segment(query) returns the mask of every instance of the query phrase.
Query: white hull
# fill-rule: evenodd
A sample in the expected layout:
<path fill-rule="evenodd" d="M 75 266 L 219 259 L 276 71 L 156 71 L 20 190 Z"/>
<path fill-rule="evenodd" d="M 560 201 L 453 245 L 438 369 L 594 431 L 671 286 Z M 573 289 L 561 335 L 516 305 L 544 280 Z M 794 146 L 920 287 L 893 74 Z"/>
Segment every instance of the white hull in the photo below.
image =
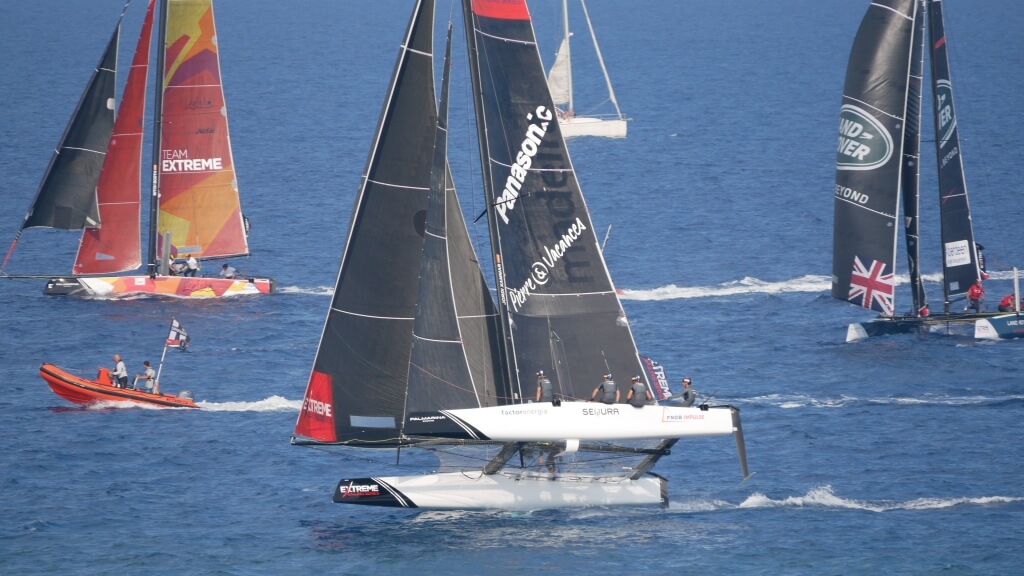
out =
<path fill-rule="evenodd" d="M 581 136 L 590 136 L 614 138 L 624 138 L 627 134 L 627 121 L 623 119 L 605 119 L 594 117 L 573 117 L 560 119 L 559 123 L 563 138 L 569 138 Z"/>
<path fill-rule="evenodd" d="M 990 318 L 980 319 L 975 321 L 974 330 L 974 337 L 977 339 L 983 339 L 996 340 L 1003 339 L 1024 338 L 1024 317 L 1020 314 L 1011 312 L 1004 315 L 996 316 Z"/>
<path fill-rule="evenodd" d="M 619 477 L 572 475 L 560 478 L 557 474 L 540 474 L 532 472 L 484 474 L 481 470 L 413 476 L 364 478 L 341 481 L 335 491 L 333 502 L 379 506 L 455 510 L 532 510 L 596 506 L 649 505 L 668 506 L 666 482 L 663 478 L 650 474 L 635 480 Z"/>
<path fill-rule="evenodd" d="M 650 405 L 639 408 L 626 404 L 606 404 L 594 402 L 566 402 L 556 405 L 549 403 L 534 403 L 511 406 L 448 410 L 430 415 L 412 415 L 405 430 L 414 435 L 423 430 L 438 428 L 458 431 L 461 435 L 443 433 L 438 435 L 507 442 L 540 442 L 574 440 L 599 441 L 652 440 L 734 434 L 733 409 L 729 407 L 708 408 Z M 414 424 L 424 426 L 414 431 L 410 426 Z"/>

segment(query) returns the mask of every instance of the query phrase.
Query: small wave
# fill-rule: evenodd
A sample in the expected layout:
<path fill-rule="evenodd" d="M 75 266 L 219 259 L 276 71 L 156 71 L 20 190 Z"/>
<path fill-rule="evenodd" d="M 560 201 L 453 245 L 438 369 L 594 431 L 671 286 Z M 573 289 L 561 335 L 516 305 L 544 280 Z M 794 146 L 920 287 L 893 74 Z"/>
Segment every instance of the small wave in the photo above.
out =
<path fill-rule="evenodd" d="M 282 294 L 300 294 L 324 296 L 331 296 L 334 290 L 333 286 L 306 287 L 294 286 L 278 286 L 275 291 Z"/>
<path fill-rule="evenodd" d="M 984 506 L 1020 502 L 1024 502 L 1024 498 L 999 496 L 947 498 L 921 498 L 905 502 L 883 501 L 876 502 L 852 500 L 836 496 L 830 485 L 809 490 L 805 495 L 774 499 L 760 493 L 753 494 L 737 507 L 743 509 L 772 508 L 829 508 L 859 510 L 878 512 L 905 510 L 924 510 L 943 509 L 963 505 Z"/>
<path fill-rule="evenodd" d="M 245 401 L 233 402 L 213 402 L 201 401 L 196 403 L 200 408 L 206 411 L 251 412 L 298 411 L 302 405 L 302 400 L 290 400 L 280 396 L 275 395 L 262 400 L 246 402 Z"/>

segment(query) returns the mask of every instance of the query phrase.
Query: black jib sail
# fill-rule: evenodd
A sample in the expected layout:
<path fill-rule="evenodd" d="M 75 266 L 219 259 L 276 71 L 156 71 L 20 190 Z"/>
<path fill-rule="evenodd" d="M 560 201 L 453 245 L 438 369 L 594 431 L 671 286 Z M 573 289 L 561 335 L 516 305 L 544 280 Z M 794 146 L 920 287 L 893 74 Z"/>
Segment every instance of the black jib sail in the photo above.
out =
<path fill-rule="evenodd" d="M 44 227 L 71 230 L 99 226 L 99 213 L 96 194 L 96 187 L 114 125 L 117 53 L 123 11 L 102 57 L 86 87 L 44 174 L 35 198 L 21 228 Z"/>
<path fill-rule="evenodd" d="M 418 2 L 405 35 L 367 161 L 361 188 L 357 196 L 330 308 L 323 330 L 295 433 L 323 442 L 361 442 L 386 444 L 397 442 L 404 412 L 414 321 L 416 314 L 428 194 L 431 181 L 436 118 L 432 57 L 434 0 Z"/>

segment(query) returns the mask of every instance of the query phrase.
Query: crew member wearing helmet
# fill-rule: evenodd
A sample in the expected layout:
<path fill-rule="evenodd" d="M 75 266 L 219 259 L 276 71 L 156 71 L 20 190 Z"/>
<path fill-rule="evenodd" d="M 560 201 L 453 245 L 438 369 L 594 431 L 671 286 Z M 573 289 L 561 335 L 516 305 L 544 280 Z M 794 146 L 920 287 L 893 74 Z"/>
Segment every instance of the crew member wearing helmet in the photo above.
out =
<path fill-rule="evenodd" d="M 695 402 L 696 392 L 691 387 L 691 379 L 688 377 L 684 377 L 682 383 L 684 388 L 680 396 L 682 400 L 682 404 L 685 408 L 690 406 Z"/>
<path fill-rule="evenodd" d="M 630 390 L 627 392 L 626 401 L 633 406 L 639 408 L 652 401 L 653 397 L 649 389 L 638 374 L 631 378 L 632 383 Z"/>
<path fill-rule="evenodd" d="M 535 401 L 540 402 L 553 402 L 553 387 L 551 381 L 546 377 L 545 372 L 542 370 L 536 373 L 537 379 L 537 388 Z"/>
<path fill-rule="evenodd" d="M 620 394 L 614 381 L 611 374 L 605 374 L 602 381 L 595 389 L 592 394 L 591 401 L 597 400 L 600 392 L 600 401 L 606 404 L 611 404 L 618 403 L 620 398 Z"/>

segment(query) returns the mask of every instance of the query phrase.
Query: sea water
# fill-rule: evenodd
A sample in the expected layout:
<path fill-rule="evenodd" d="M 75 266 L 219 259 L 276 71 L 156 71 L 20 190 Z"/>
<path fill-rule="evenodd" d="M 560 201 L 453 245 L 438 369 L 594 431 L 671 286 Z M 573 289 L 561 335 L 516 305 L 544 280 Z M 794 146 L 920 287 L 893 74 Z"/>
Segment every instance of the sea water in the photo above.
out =
<path fill-rule="evenodd" d="M 533 512 L 432 512 L 332 505 L 331 492 L 341 476 L 396 474 L 389 456 L 362 459 L 288 444 L 321 332 L 361 171 L 411 7 L 409 1 L 357 2 L 220 0 L 215 9 L 234 156 L 253 257 L 229 262 L 244 272 L 276 277 L 280 294 L 206 302 L 143 297 L 114 300 L 43 297 L 41 280 L 0 280 L 0 431 L 0 574 L 450 574 L 614 573 L 681 574 L 1008 574 L 1021 572 L 1024 536 L 1022 342 L 979 343 L 966 338 L 902 336 L 845 344 L 846 325 L 873 315 L 829 297 L 835 150 L 839 104 L 849 49 L 867 1 L 597 2 L 588 6 L 619 101 L 631 123 L 625 140 L 575 139 L 569 147 L 600 238 L 611 228 L 604 251 L 641 351 L 664 364 L 675 388 L 688 375 L 703 399 L 741 408 L 752 478 L 742 483 L 734 445 L 728 437 L 683 441 L 655 469 L 669 480 L 669 508 L 603 508 Z M 990 260 L 989 308 L 1011 288 L 1009 268 L 1024 265 L 1020 220 L 1024 12 L 1011 0 L 946 1 L 946 26 L 976 235 Z M 119 1 L 44 0 L 0 3 L 0 235 L 13 239 L 57 140 L 120 11 Z M 71 406 L 51 392 L 37 374 L 38 364 L 49 361 L 90 376 L 119 352 L 135 374 L 144 359 L 156 363 L 172 316 L 184 325 L 194 339 L 188 352 L 169 351 L 161 373 L 164 391 L 191 390 L 203 410 Z M 456 31 L 450 152 L 464 208 L 470 221 L 484 209 L 467 110 L 464 39 Z M 31 228 L 22 235 L 7 270 L 11 274 L 68 273 L 78 235 Z M 932 301 L 940 300 L 936 178 L 930 137 L 922 157 L 922 263 Z M 581 19 L 574 19 L 578 114 L 600 100 L 603 88 Z M 559 2 L 533 5 L 542 56 L 550 64 L 560 38 Z M 128 61 L 144 6 L 137 0 L 126 17 L 120 57 Z M 485 262 L 486 227 L 481 220 L 470 228 Z M 909 309 L 909 294 L 897 291 L 897 309 Z M 444 22 L 453 8 L 441 3 L 437 18 Z"/>

